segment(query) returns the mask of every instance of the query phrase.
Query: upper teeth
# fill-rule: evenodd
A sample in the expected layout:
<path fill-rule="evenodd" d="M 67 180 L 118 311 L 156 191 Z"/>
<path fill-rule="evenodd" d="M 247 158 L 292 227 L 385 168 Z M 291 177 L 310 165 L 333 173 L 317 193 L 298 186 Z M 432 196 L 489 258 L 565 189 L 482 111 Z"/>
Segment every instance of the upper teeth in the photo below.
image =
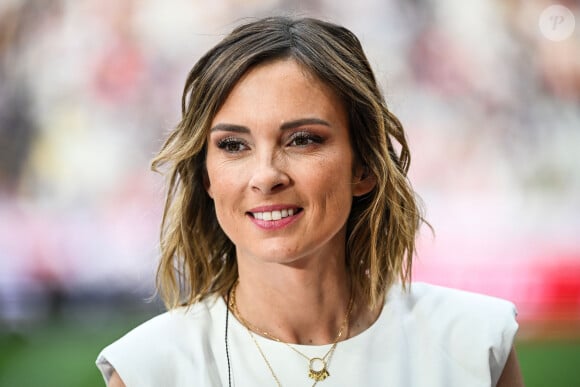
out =
<path fill-rule="evenodd" d="M 253 214 L 254 218 L 261 220 L 271 221 L 272 220 L 279 220 L 286 217 L 291 216 L 294 214 L 294 209 L 285 209 L 281 210 L 277 210 L 269 212 L 268 211 L 264 212 L 254 212 Z"/>

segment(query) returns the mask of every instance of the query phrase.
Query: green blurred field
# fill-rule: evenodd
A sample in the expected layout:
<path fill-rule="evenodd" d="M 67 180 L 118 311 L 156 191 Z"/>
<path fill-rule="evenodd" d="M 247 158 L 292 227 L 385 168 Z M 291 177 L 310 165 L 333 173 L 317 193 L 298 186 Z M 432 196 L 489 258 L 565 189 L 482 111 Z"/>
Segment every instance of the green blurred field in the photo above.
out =
<path fill-rule="evenodd" d="M 64 321 L 37 326 L 20 327 L 21 334 L 7 333 L 5 329 L 0 331 L 0 387 L 65 387 L 69 386 L 82 387 L 103 387 L 104 383 L 94 364 L 95 358 L 101 348 L 147 317 L 136 316 L 132 318 L 102 318 L 99 323 L 87 324 L 82 322 Z M 580 340 L 538 341 L 519 342 L 517 348 L 527 387 L 580 387 Z"/>
<path fill-rule="evenodd" d="M 26 333 L 0 333 L 0 387 L 66 387 L 70 386 L 81 387 L 104 386 L 103 380 L 94 364 L 95 358 L 102 347 L 119 336 L 138 323 L 129 319 L 120 319 L 97 325 L 89 325 L 85 323 L 63 322 L 54 322 L 42 326 L 28 327 L 21 329 Z"/>

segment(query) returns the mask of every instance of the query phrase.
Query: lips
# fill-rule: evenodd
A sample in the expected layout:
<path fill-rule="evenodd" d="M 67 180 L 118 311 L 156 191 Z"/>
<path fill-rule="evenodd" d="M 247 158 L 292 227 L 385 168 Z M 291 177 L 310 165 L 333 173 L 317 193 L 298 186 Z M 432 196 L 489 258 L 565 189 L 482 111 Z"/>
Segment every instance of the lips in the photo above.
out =
<path fill-rule="evenodd" d="M 290 217 L 298 213 L 303 209 L 300 208 L 290 207 L 288 208 L 282 208 L 270 210 L 262 209 L 258 209 L 248 212 L 254 219 L 265 221 L 275 221 Z"/>

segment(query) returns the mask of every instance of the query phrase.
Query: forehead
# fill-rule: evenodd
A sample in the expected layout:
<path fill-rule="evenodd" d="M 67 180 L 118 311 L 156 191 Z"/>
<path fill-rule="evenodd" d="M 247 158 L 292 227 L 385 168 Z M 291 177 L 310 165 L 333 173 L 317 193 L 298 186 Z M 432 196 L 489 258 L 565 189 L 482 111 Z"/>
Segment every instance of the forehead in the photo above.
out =
<path fill-rule="evenodd" d="M 252 115 L 257 116 L 292 114 L 311 115 L 345 115 L 345 109 L 341 99 L 333 89 L 320 79 L 311 71 L 292 58 L 270 61 L 254 66 L 249 70 L 237 81 L 214 118 L 214 122 L 228 116 Z"/>

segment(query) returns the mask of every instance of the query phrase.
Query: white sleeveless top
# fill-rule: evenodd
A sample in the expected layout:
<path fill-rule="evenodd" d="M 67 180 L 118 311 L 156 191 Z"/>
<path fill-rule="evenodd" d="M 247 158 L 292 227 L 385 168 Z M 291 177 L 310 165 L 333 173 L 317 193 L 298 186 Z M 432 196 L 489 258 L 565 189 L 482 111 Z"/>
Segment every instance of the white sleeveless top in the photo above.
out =
<path fill-rule="evenodd" d="M 385 305 L 377 321 L 363 333 L 338 343 L 328 366 L 330 376 L 316 385 L 320 387 L 351 386 L 484 387 L 495 386 L 506 362 L 517 328 L 515 306 L 510 302 L 487 296 L 420 283 L 413 283 L 406 293 L 399 286 L 393 286 L 387 295 Z M 245 327 L 229 313 L 228 321 L 228 355 L 225 343 L 226 317 L 226 305 L 222 298 L 217 297 L 191 306 L 170 311 L 149 320 L 104 349 L 97 358 L 97 365 L 107 381 L 114 368 L 128 387 L 195 386 L 228 386 L 228 356 L 232 387 L 276 386 L 275 380 Z M 284 344 L 254 335 L 282 386 L 312 386 L 313 382 L 308 376 L 308 361 Z M 297 349 L 312 357 L 321 357 L 330 349 L 330 345 L 315 346 L 295 345 Z"/>

